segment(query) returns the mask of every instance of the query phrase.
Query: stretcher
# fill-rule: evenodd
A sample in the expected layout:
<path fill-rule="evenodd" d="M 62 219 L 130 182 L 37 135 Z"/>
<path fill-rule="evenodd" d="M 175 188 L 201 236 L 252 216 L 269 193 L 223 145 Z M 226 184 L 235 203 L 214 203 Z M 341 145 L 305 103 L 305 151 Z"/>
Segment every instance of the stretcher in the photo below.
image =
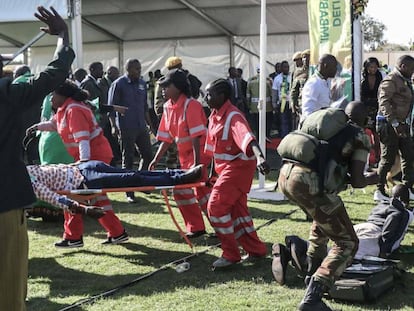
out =
<path fill-rule="evenodd" d="M 149 186 L 133 187 L 115 188 L 93 189 L 85 189 L 63 190 L 56 191 L 57 193 L 68 196 L 70 198 L 79 202 L 84 202 L 92 199 L 101 195 L 113 192 L 136 192 L 157 191 L 161 191 L 162 194 L 169 213 L 171 217 L 174 224 L 178 230 L 180 235 L 194 252 L 194 246 L 184 232 L 177 221 L 172 210 L 168 196 L 168 190 L 182 189 L 191 188 L 201 187 L 207 184 L 204 182 L 193 183 L 169 186 Z"/>

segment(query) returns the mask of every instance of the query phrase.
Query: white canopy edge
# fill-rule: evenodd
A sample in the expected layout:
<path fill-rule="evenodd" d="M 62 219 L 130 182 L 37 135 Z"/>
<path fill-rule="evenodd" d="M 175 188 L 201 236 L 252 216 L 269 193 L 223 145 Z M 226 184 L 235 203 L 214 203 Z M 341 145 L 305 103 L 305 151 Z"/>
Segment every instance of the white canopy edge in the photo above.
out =
<path fill-rule="evenodd" d="M 3 0 L 1 4 L 0 17 L 0 21 L 5 22 L 32 21 L 37 20 L 33 13 L 37 11 L 37 6 L 42 5 L 49 9 L 50 6 L 53 6 L 56 11 L 65 19 L 68 17 L 68 10 L 66 1 L 58 0 L 41 0 L 43 1 L 35 0 L 11 0 L 7 1 Z"/>

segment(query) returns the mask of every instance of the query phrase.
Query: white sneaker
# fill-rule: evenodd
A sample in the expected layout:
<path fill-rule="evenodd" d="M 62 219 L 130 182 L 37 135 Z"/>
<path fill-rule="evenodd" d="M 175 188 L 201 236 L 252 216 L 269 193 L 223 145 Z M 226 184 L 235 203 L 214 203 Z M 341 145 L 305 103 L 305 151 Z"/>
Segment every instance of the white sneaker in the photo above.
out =
<path fill-rule="evenodd" d="M 376 190 L 374 193 L 374 201 L 378 201 L 380 202 L 382 201 L 389 202 L 390 200 L 389 196 L 385 193 L 380 190 Z M 411 191 L 410 193 L 410 200 L 411 198 Z M 413 200 L 414 198 L 414 193 L 413 195 Z"/>
<path fill-rule="evenodd" d="M 225 257 L 220 257 L 215 261 L 213 262 L 212 267 L 215 268 L 225 268 L 233 265 L 237 263 L 235 262 L 233 262 L 224 258 Z"/>

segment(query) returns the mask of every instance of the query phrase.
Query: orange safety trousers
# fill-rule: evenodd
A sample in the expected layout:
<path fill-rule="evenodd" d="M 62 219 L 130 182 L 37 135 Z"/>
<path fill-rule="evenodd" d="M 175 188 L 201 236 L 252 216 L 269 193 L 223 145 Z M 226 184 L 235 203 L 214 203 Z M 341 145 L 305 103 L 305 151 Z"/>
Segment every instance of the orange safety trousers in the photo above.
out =
<path fill-rule="evenodd" d="M 112 205 L 107 195 L 102 195 L 94 199 L 90 200 L 90 205 L 101 207 L 106 211 L 105 215 L 97 220 L 101 225 L 107 232 L 107 237 L 116 237 L 120 235 L 125 231 L 119 219 L 115 214 L 112 208 Z M 63 238 L 70 240 L 78 240 L 82 238 L 83 233 L 84 229 L 83 224 L 83 219 L 81 214 L 72 214 L 65 211 L 64 214 L 64 231 Z"/>
<path fill-rule="evenodd" d="M 239 245 L 244 249 L 247 254 L 258 257 L 265 256 L 267 252 L 265 244 L 260 240 L 254 227 L 253 221 L 247 206 L 247 193 L 241 191 L 235 183 L 227 182 L 222 183 L 218 180 L 214 186 L 210 196 L 207 209 L 209 219 L 215 231 L 217 236 L 221 240 L 222 257 L 233 262 L 237 262 L 241 260 Z"/>
<path fill-rule="evenodd" d="M 205 230 L 205 226 L 203 218 L 202 212 L 207 216 L 207 205 L 211 192 L 211 188 L 206 186 L 195 188 L 195 192 L 192 188 L 181 189 L 177 189 L 173 190 L 174 199 L 180 211 L 184 220 L 185 225 L 187 232 L 193 232 Z M 203 176 L 202 180 L 207 180 L 207 168 L 204 166 L 202 176 Z M 190 166 L 185 162 L 181 160 L 181 166 L 187 168 Z"/>
<path fill-rule="evenodd" d="M 181 213 L 184 220 L 185 225 L 187 232 L 193 232 L 205 230 L 205 226 L 201 210 L 203 211 L 207 217 L 207 203 L 211 192 L 211 188 L 207 187 L 197 187 L 195 191 L 191 188 L 181 189 L 177 189 L 173 190 L 174 199 Z"/>

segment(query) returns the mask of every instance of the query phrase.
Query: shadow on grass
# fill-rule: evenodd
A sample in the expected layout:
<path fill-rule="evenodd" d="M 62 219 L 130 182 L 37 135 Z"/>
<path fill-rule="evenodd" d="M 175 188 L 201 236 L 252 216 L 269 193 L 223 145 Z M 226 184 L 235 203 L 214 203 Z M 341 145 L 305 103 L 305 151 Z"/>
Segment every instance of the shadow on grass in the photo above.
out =
<path fill-rule="evenodd" d="M 179 242 L 183 241 L 177 229 L 168 229 L 138 225 L 134 223 L 121 220 L 121 222 L 130 237 L 146 237 L 155 238 L 162 241 Z M 63 230 L 63 223 L 54 223 L 39 221 L 34 221 L 29 218 L 29 229 L 36 230 L 39 235 L 52 236 L 56 236 L 56 241 L 61 238 Z M 106 232 L 97 221 L 89 218 L 84 218 L 84 237 L 89 236 L 104 240 L 106 239 Z M 181 229 L 185 231 L 185 226 Z"/>
<path fill-rule="evenodd" d="M 173 292 L 182 287 L 204 288 L 210 284 L 223 283 L 228 281 L 241 280 L 248 282 L 270 283 L 273 279 L 269 273 L 270 262 L 269 258 L 262 259 L 255 263 L 239 263 L 228 269 L 220 271 L 212 271 L 210 267 L 216 257 L 208 254 L 201 254 L 187 260 L 191 263 L 191 268 L 187 272 L 178 274 L 173 267 L 160 270 L 155 274 L 148 278 L 140 280 L 146 274 L 131 274 L 107 276 L 99 274 L 76 270 L 65 267 L 58 263 L 58 258 L 31 258 L 29 265 L 31 279 L 41 278 L 50 280 L 48 299 L 34 298 L 27 303 L 28 310 L 56 310 L 63 306 L 49 300 L 57 297 L 82 296 L 87 297 L 94 296 L 115 288 L 122 287 L 111 299 L 119 299 L 128 295 L 143 296 L 150 296 L 157 293 Z M 132 250 L 136 251 L 136 255 L 122 256 L 126 260 L 143 266 L 154 267 L 149 273 L 154 273 L 158 268 L 166 264 L 165 259 L 169 258 L 170 262 L 174 261 L 189 255 L 187 252 L 165 251 L 140 245 L 126 243 L 124 246 Z M 102 255 L 111 256 L 111 254 L 78 250 L 86 255 L 98 256 Z M 88 292 L 88 284 L 93 284 L 94 292 Z M 71 252 L 65 252 L 64 257 L 71 256 Z"/>
<path fill-rule="evenodd" d="M 67 305 L 63 304 L 55 303 L 50 301 L 48 296 L 44 298 L 42 297 L 34 297 L 29 300 L 26 304 L 27 310 L 34 310 L 32 309 L 41 310 L 48 311 L 48 310 L 52 311 L 53 310 L 59 310 L 65 307 Z"/>
<path fill-rule="evenodd" d="M 253 282 L 259 284 L 270 284 L 278 287 L 273 278 L 271 271 L 271 257 L 266 258 L 254 263 L 240 263 L 227 270 L 213 272 L 210 267 L 216 257 L 208 253 L 198 255 L 188 260 L 191 265 L 191 269 L 183 273 L 178 274 L 173 267 L 160 271 L 150 277 L 137 282 L 133 281 L 145 276 L 147 272 L 112 275 L 77 270 L 62 266 L 59 262 L 59 256 L 71 257 L 75 254 L 83 253 L 86 257 L 103 255 L 126 260 L 127 262 L 142 266 L 145 271 L 153 272 L 164 265 L 192 253 L 184 251 L 166 250 L 135 243 L 121 244 L 134 254 L 115 254 L 111 252 L 111 245 L 101 251 L 79 250 L 63 253 L 55 258 L 31 258 L 29 270 L 31 278 L 40 283 L 46 280 L 51 286 L 46 298 L 33 297 L 28 303 L 28 310 L 57 310 L 65 306 L 52 301 L 64 297 L 72 298 L 74 303 L 80 297 L 89 297 L 132 282 L 132 286 L 126 286 L 110 298 L 116 301 L 132 295 L 146 297 L 161 293 L 172 293 L 180 289 L 192 288 L 204 289 L 210 286 L 237 281 Z M 386 294 L 376 303 L 367 305 L 351 304 L 363 310 L 384 310 L 384 305 L 389 311 L 407 306 L 412 306 L 412 295 L 414 284 L 414 277 L 412 273 L 405 273 L 404 282 L 396 285 L 396 289 Z M 148 237 L 180 243 L 184 243 L 175 230 L 161 229 L 155 226 L 149 227 L 135 224 L 135 214 L 130 221 L 123 220 L 121 211 L 120 219 L 131 236 Z M 269 202 L 270 207 L 260 208 L 255 206 L 251 207 L 253 217 L 262 219 L 283 219 L 288 211 L 299 208 L 286 202 Z M 162 197 L 162 203 L 146 203 L 144 198 L 139 207 L 125 202 L 117 202 L 116 211 L 125 209 L 125 213 L 137 213 L 136 218 L 143 217 L 139 212 L 160 214 L 165 213 Z M 30 222 L 29 227 L 34 228 L 38 234 L 61 236 L 63 226 L 59 223 Z M 105 238 L 105 232 L 98 222 L 90 219 L 85 219 L 85 235 L 100 237 Z M 287 285 L 283 289 L 301 289 L 304 293 L 305 288 L 302 280 L 297 277 L 292 267 L 288 267 Z M 413 267 L 413 255 L 404 256 L 403 262 L 407 269 Z M 206 246 L 216 243 L 199 239 L 196 244 Z M 306 222 L 305 217 L 295 218 L 293 222 Z M 175 208 L 177 218 L 181 217 Z M 268 251 L 272 244 L 267 243 Z M 277 206 L 284 206 L 277 211 Z M 300 208 L 296 213 L 301 213 Z M 341 304 L 345 302 L 336 302 Z"/>
<path fill-rule="evenodd" d="M 165 213 L 165 208 L 166 206 L 163 198 L 157 196 L 146 198 L 143 196 L 135 196 L 135 203 L 128 203 L 124 201 L 119 201 L 115 199 L 111 199 L 112 204 L 115 206 L 114 209 L 117 214 L 132 213 L 137 214 L 149 212 L 159 214 Z"/>
<path fill-rule="evenodd" d="M 254 282 L 260 284 L 273 284 L 277 286 L 271 273 L 271 258 L 267 257 L 256 262 L 240 263 L 226 269 L 212 271 L 211 264 L 217 257 L 207 254 L 201 254 L 187 260 L 192 266 L 187 272 L 178 274 L 173 267 L 161 270 L 146 279 L 138 280 L 146 274 L 133 274 L 106 276 L 92 273 L 82 272 L 63 267 L 53 258 L 32 258 L 30 264 L 31 278 L 41 277 L 51 279 L 49 298 L 67 296 L 81 296 L 90 297 L 118 287 L 120 290 L 110 297 L 115 300 L 131 295 L 140 296 L 149 296 L 159 293 L 174 292 L 181 288 L 195 288 L 202 289 L 207 287 L 211 284 L 222 284 L 228 282 L 239 281 Z M 385 305 L 388 311 L 406 306 L 414 306 L 410 298 L 410 289 L 406 286 L 414 281 L 413 273 L 405 273 L 403 282 L 397 283 L 394 289 L 381 296 L 378 301 L 368 304 L 349 303 L 341 301 L 333 301 L 339 304 L 348 304 L 354 307 L 359 307 L 363 310 L 384 310 Z M 124 246 L 141 254 L 126 256 L 126 260 L 142 265 L 161 267 L 165 264 L 165 257 L 173 261 L 188 255 L 186 252 L 164 251 L 140 245 L 126 244 Z M 287 273 L 287 279 L 285 287 L 289 289 L 305 289 L 303 281 L 295 275 L 293 268 L 289 265 Z M 28 309 L 32 309 L 37 305 L 42 304 L 42 310 L 57 310 L 61 305 L 42 298 L 33 298 L 28 303 Z M 87 286 L 79 286 L 79 284 L 87 284 L 91 282 L 95 284 L 93 293 L 87 291 Z M 99 255 L 99 252 L 84 252 L 94 255 Z M 58 277 L 65 274 L 64 279 Z M 69 252 L 64 256 L 70 256 Z M 158 269 L 154 268 L 150 273 Z M 395 299 L 397 293 L 399 298 Z M 407 292 L 407 297 L 403 294 Z"/>

